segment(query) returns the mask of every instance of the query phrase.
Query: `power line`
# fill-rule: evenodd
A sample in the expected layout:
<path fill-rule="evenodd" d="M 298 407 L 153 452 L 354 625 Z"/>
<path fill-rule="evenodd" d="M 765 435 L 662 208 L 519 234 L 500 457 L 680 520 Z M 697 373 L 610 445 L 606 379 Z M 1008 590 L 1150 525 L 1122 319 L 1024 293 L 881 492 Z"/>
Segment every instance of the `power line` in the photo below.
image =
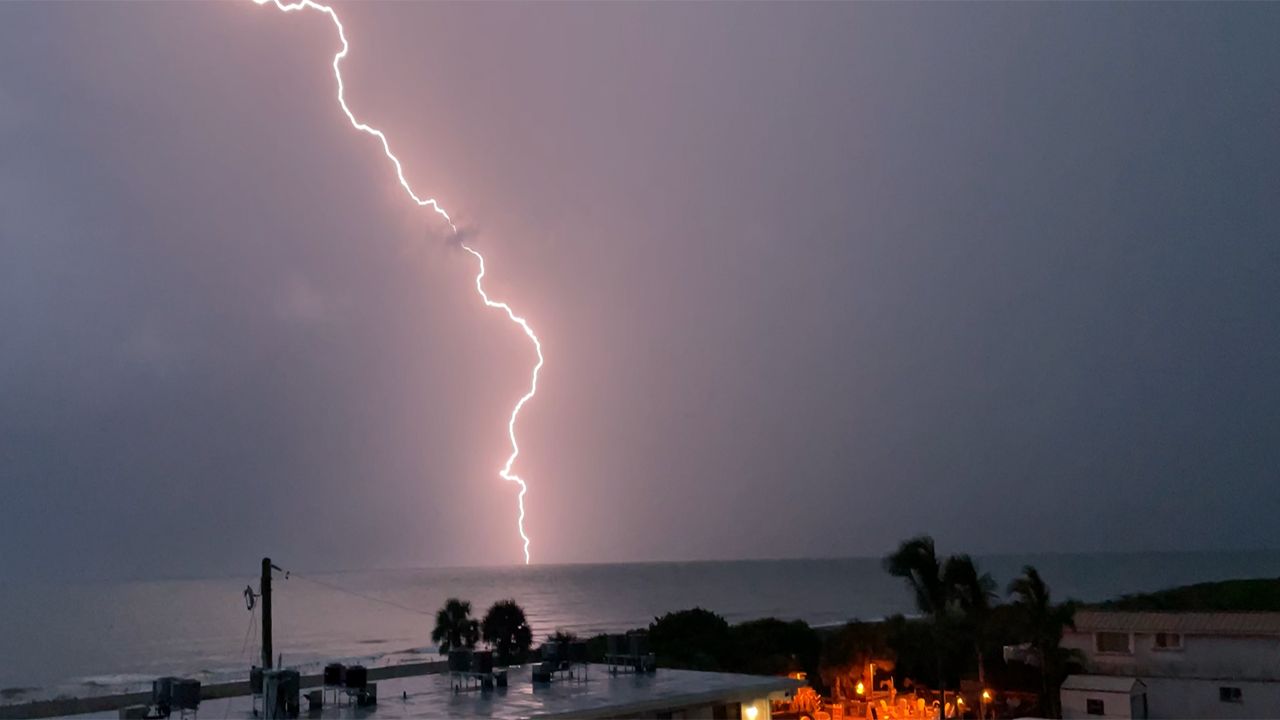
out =
<path fill-rule="evenodd" d="M 244 661 L 251 633 L 256 636 L 255 631 L 257 614 L 251 611 L 249 622 L 246 631 L 239 659 L 240 663 Z M 230 698 L 227 698 L 225 708 L 223 720 L 227 720 L 232 704 Z"/>
<path fill-rule="evenodd" d="M 243 661 L 247 648 L 250 635 L 256 624 L 256 613 L 250 612 L 250 617 L 248 626 L 247 626 L 241 653 L 240 654 L 240 660 Z"/>
<path fill-rule="evenodd" d="M 293 577 L 322 586 L 334 591 L 354 596 L 368 601 L 377 603 L 422 616 L 431 616 L 432 613 L 381 598 L 365 594 L 334 584 L 301 575 L 292 571 L 285 571 L 285 579 L 287 580 Z"/>

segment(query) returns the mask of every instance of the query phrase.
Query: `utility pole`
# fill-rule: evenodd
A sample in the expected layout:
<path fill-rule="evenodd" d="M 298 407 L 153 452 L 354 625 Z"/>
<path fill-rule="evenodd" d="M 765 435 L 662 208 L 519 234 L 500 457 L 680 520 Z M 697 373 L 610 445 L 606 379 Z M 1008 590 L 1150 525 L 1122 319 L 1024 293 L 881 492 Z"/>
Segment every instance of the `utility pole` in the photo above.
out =
<path fill-rule="evenodd" d="M 261 596 L 262 628 L 262 667 L 264 670 L 273 668 L 272 661 L 273 656 L 272 639 L 271 571 L 273 566 L 269 557 L 263 557 L 261 565 L 260 592 Z"/>

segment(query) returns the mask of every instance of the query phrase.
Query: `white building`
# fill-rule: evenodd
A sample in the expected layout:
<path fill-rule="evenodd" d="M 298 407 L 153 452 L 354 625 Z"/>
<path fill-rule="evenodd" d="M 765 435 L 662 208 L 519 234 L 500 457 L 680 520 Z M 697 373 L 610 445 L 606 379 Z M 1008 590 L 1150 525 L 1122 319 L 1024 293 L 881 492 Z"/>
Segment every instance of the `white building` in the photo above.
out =
<path fill-rule="evenodd" d="M 1148 717 L 1146 686 L 1142 681 L 1131 677 L 1096 675 L 1070 675 L 1060 688 L 1063 718 L 1087 718 L 1096 717 L 1130 719 Z"/>
<path fill-rule="evenodd" d="M 1060 691 L 1064 718 L 1249 718 L 1280 717 L 1280 613 L 1199 613 L 1080 610 L 1075 615 L 1076 630 L 1065 631 L 1062 647 L 1079 651 L 1086 660 L 1087 675 L 1071 676 Z"/>

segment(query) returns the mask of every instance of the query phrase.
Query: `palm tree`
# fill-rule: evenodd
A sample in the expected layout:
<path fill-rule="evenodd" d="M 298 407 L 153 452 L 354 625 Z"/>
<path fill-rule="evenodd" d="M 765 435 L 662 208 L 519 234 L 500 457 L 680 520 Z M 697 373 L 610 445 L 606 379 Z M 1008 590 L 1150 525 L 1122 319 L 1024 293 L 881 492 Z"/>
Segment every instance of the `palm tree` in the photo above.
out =
<path fill-rule="evenodd" d="M 1007 591 L 1014 599 L 1014 605 L 1019 608 L 1024 626 L 1040 664 L 1045 707 L 1050 716 L 1058 716 L 1057 700 L 1049 694 L 1051 679 L 1056 687 L 1063 678 L 1067 664 L 1071 661 L 1071 654 L 1060 647 L 1064 628 L 1074 628 L 1074 607 L 1073 603 L 1053 604 L 1050 589 L 1036 569 L 1029 565 L 1023 568 L 1023 575 L 1012 580 Z"/>
<path fill-rule="evenodd" d="M 481 624 L 483 638 L 496 651 L 499 664 L 508 665 L 515 661 L 522 663 L 532 644 L 532 632 L 527 622 L 524 612 L 514 600 L 504 600 L 495 603 L 486 614 Z"/>
<path fill-rule="evenodd" d="M 937 654 L 938 682 L 940 697 L 944 697 L 945 680 L 943 674 L 943 626 L 948 615 L 952 595 L 945 581 L 942 564 L 937 557 L 933 539 L 925 534 L 902 542 L 897 550 L 883 559 L 884 569 L 891 575 L 905 579 L 914 593 L 917 607 L 922 614 L 932 620 L 935 634 L 935 650 Z M 939 702 L 941 718 L 944 703 Z"/>
<path fill-rule="evenodd" d="M 455 649 L 467 649 L 474 648 L 479 639 L 479 623 L 471 617 L 471 602 L 450 597 L 436 615 L 436 624 L 431 636 L 432 641 L 437 643 L 441 655 Z"/>
<path fill-rule="evenodd" d="M 979 685 L 986 689 L 983 653 L 996 585 L 990 573 L 980 573 L 970 556 L 963 554 L 950 557 L 946 562 L 944 572 L 944 582 L 953 595 L 954 603 L 972 632 L 977 663 Z M 985 704 L 980 704 L 981 711 L 985 712 Z"/>

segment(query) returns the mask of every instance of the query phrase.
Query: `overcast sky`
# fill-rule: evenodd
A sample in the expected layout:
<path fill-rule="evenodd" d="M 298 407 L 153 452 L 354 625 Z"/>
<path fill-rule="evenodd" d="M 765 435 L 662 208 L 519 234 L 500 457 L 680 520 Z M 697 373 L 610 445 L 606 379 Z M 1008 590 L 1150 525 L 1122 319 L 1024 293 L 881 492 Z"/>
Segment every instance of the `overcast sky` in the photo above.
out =
<path fill-rule="evenodd" d="M 352 108 L 388 134 L 416 188 L 443 201 L 490 260 L 490 290 L 527 316 L 543 340 L 547 366 L 519 427 L 534 562 L 557 562 L 880 554 L 902 537 L 927 530 L 950 548 L 981 552 L 1277 547 L 1280 477 L 1280 4 L 823 4 L 388 3 L 339 6 L 353 48 L 344 68 Z M 535 359 L 523 335 L 473 294 L 474 264 L 399 189 L 375 141 L 352 130 L 337 106 L 330 61 L 338 41 L 326 17 L 238 3 L 117 3 L 0 4 L 0 575 L 110 576 L 250 572 L 263 553 L 311 567 L 502 564 L 520 561 L 513 487 L 495 475 L 507 453 L 505 421 Z"/>

